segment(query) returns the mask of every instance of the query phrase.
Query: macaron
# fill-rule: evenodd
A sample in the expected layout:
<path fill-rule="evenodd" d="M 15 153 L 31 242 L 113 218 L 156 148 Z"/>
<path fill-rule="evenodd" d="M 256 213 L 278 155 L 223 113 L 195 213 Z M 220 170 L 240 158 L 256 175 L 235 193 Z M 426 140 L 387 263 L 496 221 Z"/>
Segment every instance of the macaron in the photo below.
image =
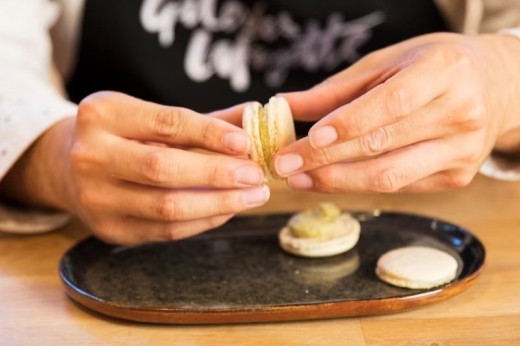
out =
<path fill-rule="evenodd" d="M 257 102 L 253 102 L 249 104 L 244 108 L 242 122 L 243 129 L 249 134 L 252 140 L 252 145 L 250 157 L 261 166 L 267 179 L 280 178 L 277 174 L 273 166 L 272 161 L 275 153 L 280 149 L 296 140 L 294 123 L 291 110 L 287 101 L 281 97 L 271 97 L 268 103 L 264 106 Z"/>
<path fill-rule="evenodd" d="M 395 286 L 414 289 L 427 289 L 447 284 L 456 278 L 458 267 L 457 260 L 451 255 L 445 252 L 435 248 L 420 246 L 410 246 L 392 250 L 382 255 L 377 262 L 376 275 L 383 281 Z"/>
<path fill-rule="evenodd" d="M 342 212 L 336 206 L 331 203 L 322 203 L 316 208 L 307 210 L 293 215 L 279 233 L 279 245 L 286 251 L 294 255 L 305 257 L 325 257 L 337 255 L 345 252 L 353 248 L 358 242 L 360 234 L 360 222 L 347 213 Z"/>

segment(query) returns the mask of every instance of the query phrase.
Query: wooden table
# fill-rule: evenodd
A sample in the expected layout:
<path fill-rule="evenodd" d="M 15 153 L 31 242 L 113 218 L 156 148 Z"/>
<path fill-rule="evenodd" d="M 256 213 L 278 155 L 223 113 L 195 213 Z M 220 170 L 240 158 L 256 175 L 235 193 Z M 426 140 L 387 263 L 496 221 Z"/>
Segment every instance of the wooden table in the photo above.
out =
<path fill-rule="evenodd" d="M 57 265 L 62 254 L 78 241 L 89 235 L 81 223 L 75 221 L 63 229 L 49 234 L 30 236 L 0 235 L 0 345 L 122 345 L 131 344 L 154 345 L 425 345 L 520 345 L 520 183 L 500 182 L 479 176 L 468 188 L 452 192 L 426 195 L 324 195 L 289 192 L 281 185 L 274 186 L 271 200 L 266 206 L 254 212 L 293 211 L 315 205 L 318 201 L 331 200 L 345 208 L 356 209 L 380 209 L 413 212 L 441 218 L 466 227 L 482 240 L 487 250 L 487 259 L 484 271 L 476 283 L 466 291 L 445 301 L 398 314 L 370 317 L 284 323 L 206 326 L 164 326 L 133 323 L 107 318 L 84 309 L 66 297 L 57 273 Z"/>

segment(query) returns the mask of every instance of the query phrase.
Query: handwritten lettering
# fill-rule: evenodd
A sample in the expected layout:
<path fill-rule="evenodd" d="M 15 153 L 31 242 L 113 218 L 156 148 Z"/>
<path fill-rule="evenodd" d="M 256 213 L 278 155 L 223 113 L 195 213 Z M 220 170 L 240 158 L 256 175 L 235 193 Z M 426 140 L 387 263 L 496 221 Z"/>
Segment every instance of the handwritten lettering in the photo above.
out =
<path fill-rule="evenodd" d="M 192 32 L 185 51 L 184 68 L 187 76 L 195 82 L 204 82 L 215 76 L 219 78 L 229 80 L 231 88 L 238 92 L 246 91 L 250 87 L 251 70 L 263 73 L 265 82 L 269 87 L 280 87 L 286 80 L 291 70 L 302 69 L 309 72 L 330 71 L 344 62 L 353 62 L 360 57 L 359 49 L 371 39 L 373 28 L 385 22 L 384 12 L 377 11 L 352 21 L 346 21 L 340 13 L 332 13 L 324 24 L 312 19 L 302 24 L 295 21 L 290 13 L 286 11 L 273 14 L 266 13 L 266 5 L 261 2 L 254 3 L 250 8 L 235 0 L 224 0 L 218 9 L 217 0 L 144 0 L 140 12 L 140 19 L 143 29 L 158 36 L 158 41 L 161 47 L 168 48 L 174 45 L 176 37 L 176 31 L 179 26 Z M 278 48 L 272 48 L 269 44 L 275 42 Z M 222 34 L 226 34 L 227 38 L 222 38 Z M 213 34 L 220 34 L 217 39 Z M 279 42 L 284 42 L 282 48 Z"/>

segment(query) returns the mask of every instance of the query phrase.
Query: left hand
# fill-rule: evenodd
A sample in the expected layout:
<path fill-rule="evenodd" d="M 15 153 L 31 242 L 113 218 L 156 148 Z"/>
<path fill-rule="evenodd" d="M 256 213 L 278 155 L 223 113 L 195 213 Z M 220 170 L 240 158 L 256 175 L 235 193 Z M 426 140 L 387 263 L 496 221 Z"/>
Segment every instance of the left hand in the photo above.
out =
<path fill-rule="evenodd" d="M 288 178 L 289 187 L 299 189 L 310 189 L 322 192 L 364 192 L 435 191 L 456 188 L 469 184 L 493 148 L 519 148 L 520 137 L 510 135 L 520 128 L 520 40 L 504 35 L 467 36 L 456 34 L 440 33 L 417 37 L 370 54 L 352 66 L 309 90 L 281 95 L 288 99 L 296 120 L 321 120 L 310 129 L 309 136 L 281 150 L 275 157 L 275 167 L 280 175 Z M 501 144 L 502 137 L 508 141 Z"/>

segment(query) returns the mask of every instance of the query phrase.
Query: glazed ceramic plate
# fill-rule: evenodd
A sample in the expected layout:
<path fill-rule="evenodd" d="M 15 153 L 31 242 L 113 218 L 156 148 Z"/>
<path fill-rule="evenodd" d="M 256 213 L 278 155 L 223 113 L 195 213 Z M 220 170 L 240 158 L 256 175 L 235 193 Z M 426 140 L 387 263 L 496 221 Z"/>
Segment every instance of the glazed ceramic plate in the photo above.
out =
<path fill-rule="evenodd" d="M 64 255 L 59 268 L 64 287 L 71 298 L 88 308 L 113 317 L 144 322 L 182 324 L 230 323 L 316 319 L 390 313 L 401 311 L 448 298 L 466 289 L 478 277 L 484 262 L 485 250 L 481 242 L 468 231 L 454 224 L 421 216 L 396 213 L 354 213 L 362 222 L 362 231 L 359 242 L 355 248 L 346 253 L 332 257 L 319 259 L 299 258 L 286 253 L 279 247 L 277 236 L 279 230 L 287 221 L 289 214 L 243 217 L 238 217 L 216 230 L 178 242 L 148 244 L 134 247 L 117 247 L 105 244 L 93 238 L 82 241 Z M 441 249 L 455 256 L 459 264 L 458 276 L 452 283 L 434 289 L 416 290 L 394 287 L 378 280 L 374 272 L 377 259 L 388 250 L 407 245 L 423 245 Z"/>

